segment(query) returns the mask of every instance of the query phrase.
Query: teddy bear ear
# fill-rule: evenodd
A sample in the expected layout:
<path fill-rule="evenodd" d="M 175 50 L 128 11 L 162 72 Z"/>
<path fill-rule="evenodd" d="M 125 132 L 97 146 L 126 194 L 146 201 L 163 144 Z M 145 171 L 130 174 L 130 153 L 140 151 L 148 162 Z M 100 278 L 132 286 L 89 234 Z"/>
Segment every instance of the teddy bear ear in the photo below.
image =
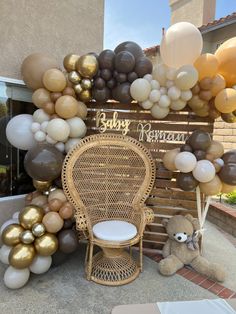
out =
<path fill-rule="evenodd" d="M 193 217 L 191 214 L 187 214 L 186 216 L 185 214 L 185 218 L 191 222 L 195 231 L 200 229 L 200 225 L 198 219 Z"/>
<path fill-rule="evenodd" d="M 169 221 L 169 219 L 162 219 L 162 221 L 161 222 L 164 227 L 166 227 Z"/>

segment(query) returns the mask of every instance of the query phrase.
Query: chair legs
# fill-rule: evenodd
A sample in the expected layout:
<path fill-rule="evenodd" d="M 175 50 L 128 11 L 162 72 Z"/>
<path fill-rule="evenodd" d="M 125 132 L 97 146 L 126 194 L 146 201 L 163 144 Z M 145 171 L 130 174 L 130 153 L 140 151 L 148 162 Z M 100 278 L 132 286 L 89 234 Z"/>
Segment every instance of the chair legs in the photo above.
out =
<path fill-rule="evenodd" d="M 88 254 L 88 258 L 87 271 L 87 280 L 89 280 L 90 282 L 91 278 L 92 269 L 93 253 L 93 248 L 94 244 L 91 242 L 89 242 L 88 245 L 89 246 L 87 250 L 86 255 Z"/>
<path fill-rule="evenodd" d="M 144 271 L 143 270 L 143 240 L 141 236 L 139 244 L 139 257 L 140 261 L 139 259 L 140 265 L 139 265 L 140 267 L 140 272 Z"/>

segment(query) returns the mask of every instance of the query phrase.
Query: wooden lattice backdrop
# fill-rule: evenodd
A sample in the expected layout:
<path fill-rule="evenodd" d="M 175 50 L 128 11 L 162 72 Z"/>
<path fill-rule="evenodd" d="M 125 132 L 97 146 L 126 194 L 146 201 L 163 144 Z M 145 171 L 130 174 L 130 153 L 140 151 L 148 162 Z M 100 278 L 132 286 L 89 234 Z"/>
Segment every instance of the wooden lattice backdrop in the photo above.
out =
<path fill-rule="evenodd" d="M 187 211 L 197 218 L 196 197 L 194 192 L 185 192 L 177 188 L 175 178 L 172 178 L 172 173 L 164 169 L 161 160 L 165 151 L 178 147 L 185 142 L 178 140 L 174 140 L 165 140 L 162 139 L 157 142 L 142 142 L 150 150 L 156 162 L 157 170 L 157 175 L 154 189 L 151 194 L 146 203 L 150 207 L 154 210 L 155 216 L 155 221 L 146 227 L 144 241 L 144 247 L 154 248 L 160 250 L 167 239 L 167 235 L 164 228 L 161 224 L 162 218 L 168 218 L 176 214 L 181 214 Z M 154 120 L 150 114 L 135 103 L 127 105 L 116 102 L 110 102 L 99 104 L 95 102 L 88 103 L 88 115 L 86 123 L 88 128 L 87 135 L 99 133 L 99 129 L 96 125 L 96 117 L 97 111 L 106 112 L 106 119 L 111 119 L 115 111 L 118 112 L 118 119 L 128 119 L 131 123 L 129 127 L 130 131 L 126 135 L 139 139 L 140 132 L 137 130 L 139 123 L 150 123 L 152 130 L 160 131 L 162 136 L 170 133 L 176 136 L 183 133 L 186 137 L 190 135 L 193 130 L 200 129 L 206 131 L 212 134 L 213 130 L 213 122 L 208 118 L 198 117 L 188 109 L 184 109 L 183 111 L 169 114 L 164 120 Z M 106 132 L 117 132 L 121 133 L 121 131 L 111 130 L 108 129 Z"/>

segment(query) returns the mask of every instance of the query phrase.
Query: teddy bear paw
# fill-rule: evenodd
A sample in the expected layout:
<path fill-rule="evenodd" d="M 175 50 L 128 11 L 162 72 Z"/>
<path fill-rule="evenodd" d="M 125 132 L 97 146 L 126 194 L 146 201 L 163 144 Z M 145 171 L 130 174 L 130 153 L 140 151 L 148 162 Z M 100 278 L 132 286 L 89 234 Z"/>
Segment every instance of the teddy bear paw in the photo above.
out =
<path fill-rule="evenodd" d="M 177 270 L 173 269 L 173 263 L 170 261 L 166 259 L 164 259 L 159 262 L 159 270 L 162 275 L 169 276 L 173 275 L 176 271 Z"/>

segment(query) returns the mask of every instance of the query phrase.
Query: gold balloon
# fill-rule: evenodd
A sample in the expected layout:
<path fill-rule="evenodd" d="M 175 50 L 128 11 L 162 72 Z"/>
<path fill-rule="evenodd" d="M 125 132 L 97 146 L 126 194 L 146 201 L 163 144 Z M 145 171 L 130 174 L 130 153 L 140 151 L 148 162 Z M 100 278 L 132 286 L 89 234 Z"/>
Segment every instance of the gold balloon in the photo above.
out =
<path fill-rule="evenodd" d="M 26 244 L 30 244 L 35 240 L 34 236 L 30 230 L 27 230 L 23 231 L 20 235 L 20 239 L 22 243 Z"/>
<path fill-rule="evenodd" d="M 220 158 L 224 153 L 224 147 L 222 143 L 218 141 L 212 140 L 210 145 L 207 150 L 206 153 L 212 155 L 214 160 L 215 159 Z"/>
<path fill-rule="evenodd" d="M 216 109 L 222 113 L 230 113 L 236 110 L 236 90 L 232 88 L 227 88 L 220 91 L 215 98 L 215 105 Z"/>
<path fill-rule="evenodd" d="M 80 57 L 79 55 L 75 54 L 69 54 L 64 58 L 63 63 L 64 67 L 68 72 L 72 71 L 76 69 L 76 64 L 78 60 Z"/>
<path fill-rule="evenodd" d="M 42 208 L 35 205 L 30 205 L 28 206 L 27 206 L 20 212 L 19 219 L 21 225 L 26 229 L 31 229 L 32 227 L 35 223 L 39 223 L 42 221 L 44 214 L 44 212 Z"/>
<path fill-rule="evenodd" d="M 2 236 L 2 240 L 5 245 L 12 246 L 17 244 L 20 243 L 20 235 L 24 230 L 22 226 L 18 224 L 10 224 L 12 225 L 8 225 L 3 231 Z"/>
<path fill-rule="evenodd" d="M 46 89 L 47 89 L 52 92 L 59 92 L 63 91 L 66 86 L 66 78 L 63 72 L 57 69 L 50 69 L 46 71 L 43 76 L 43 83 Z"/>
<path fill-rule="evenodd" d="M 52 182 L 50 181 L 41 181 L 33 179 L 33 184 L 36 190 L 40 192 L 45 192 L 49 190 L 52 184 Z"/>
<path fill-rule="evenodd" d="M 84 90 L 87 90 L 92 88 L 92 83 L 90 79 L 84 79 L 81 81 L 81 85 Z"/>
<path fill-rule="evenodd" d="M 80 57 L 77 63 L 77 70 L 81 75 L 82 76 L 86 78 L 90 78 L 91 79 L 97 73 L 98 67 L 98 63 L 96 57 L 90 54 L 88 54 Z"/>
<path fill-rule="evenodd" d="M 71 71 L 68 75 L 68 77 L 69 81 L 73 83 L 73 84 L 77 84 L 81 81 L 81 77 L 79 73 L 75 71 Z"/>
<path fill-rule="evenodd" d="M 207 53 L 202 55 L 201 55 L 195 60 L 194 65 L 194 66 L 198 72 L 199 76 L 199 81 L 205 77 L 212 77 L 216 75 L 217 74 L 218 66 L 218 61 L 214 54 Z"/>
<path fill-rule="evenodd" d="M 34 243 L 35 247 L 36 250 L 38 254 L 43 256 L 47 256 L 51 255 L 55 253 L 58 247 L 58 240 L 56 236 L 52 234 L 48 233 L 47 233 L 42 236 L 36 239 Z"/>
<path fill-rule="evenodd" d="M 235 123 L 236 121 L 236 111 L 235 111 L 231 113 L 225 113 L 221 114 L 221 116 L 222 120 L 228 123 Z"/>
<path fill-rule="evenodd" d="M 83 89 L 80 83 L 79 83 L 75 85 L 74 84 L 74 89 L 76 94 L 80 94 L 83 90 Z"/>
<path fill-rule="evenodd" d="M 45 232 L 46 231 L 45 226 L 41 223 L 37 223 L 35 224 L 34 224 L 32 228 L 32 232 L 35 237 L 39 237 L 42 236 Z"/>
<path fill-rule="evenodd" d="M 209 196 L 216 195 L 220 193 L 222 188 L 222 183 L 218 175 L 214 175 L 216 176 L 210 181 L 205 183 L 200 182 L 199 185 L 201 192 Z"/>
<path fill-rule="evenodd" d="M 236 186 L 229 185 L 223 182 L 222 181 L 222 186 L 221 193 L 226 193 L 226 194 L 236 191 Z"/>
<path fill-rule="evenodd" d="M 83 90 L 79 95 L 79 99 L 83 102 L 87 102 L 91 100 L 92 97 L 91 94 L 90 90 Z"/>
<path fill-rule="evenodd" d="M 10 250 L 9 259 L 9 264 L 14 267 L 18 269 L 21 269 L 29 267 L 32 262 L 35 255 L 35 250 L 33 245 L 31 244 L 19 244 L 12 248 L 11 252 Z"/>

